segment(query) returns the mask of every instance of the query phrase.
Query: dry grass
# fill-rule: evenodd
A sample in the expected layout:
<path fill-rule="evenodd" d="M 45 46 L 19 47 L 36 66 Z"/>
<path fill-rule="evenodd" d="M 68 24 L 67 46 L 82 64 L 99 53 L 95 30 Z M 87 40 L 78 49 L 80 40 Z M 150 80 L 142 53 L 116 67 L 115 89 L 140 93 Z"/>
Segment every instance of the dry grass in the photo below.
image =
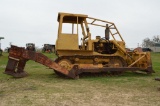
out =
<path fill-rule="evenodd" d="M 146 75 L 131 73 L 126 73 L 121 76 L 108 77 L 104 76 L 99 76 L 95 77 L 91 76 L 85 76 L 77 80 L 65 79 L 59 77 L 53 73 L 53 71 L 39 64 L 32 61 L 28 62 L 25 69 L 30 75 L 27 77 L 19 79 L 16 79 L 1 73 L 5 70 L 5 66 L 7 61 L 7 54 L 0 58 L 0 72 L 1 70 L 0 77 L 0 106 L 20 106 L 24 105 L 39 106 L 78 106 L 137 106 L 160 106 L 160 92 L 158 89 L 160 86 L 160 82 L 154 80 L 155 77 L 160 76 L 160 68 L 159 64 L 160 64 L 159 58 L 160 54 L 156 54 L 152 54 L 154 68 L 156 71 L 156 73 L 152 75 Z M 52 57 L 53 54 L 46 54 L 47 56 Z"/>

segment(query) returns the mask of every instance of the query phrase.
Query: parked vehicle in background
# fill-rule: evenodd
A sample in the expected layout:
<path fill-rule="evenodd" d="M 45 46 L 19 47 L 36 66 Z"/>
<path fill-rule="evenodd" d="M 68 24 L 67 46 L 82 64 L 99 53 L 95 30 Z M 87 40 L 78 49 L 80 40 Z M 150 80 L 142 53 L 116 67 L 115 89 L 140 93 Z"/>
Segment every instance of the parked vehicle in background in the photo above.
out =
<path fill-rule="evenodd" d="M 4 37 L 0 37 L 0 56 L 2 56 L 3 49 L 2 51 L 1 47 L 1 39 L 4 39 Z"/>
<path fill-rule="evenodd" d="M 10 47 L 6 47 L 4 50 L 4 52 L 9 53 Z"/>
<path fill-rule="evenodd" d="M 55 45 L 49 44 L 44 44 L 42 51 L 43 52 L 47 52 L 52 53 L 50 52 L 55 52 Z"/>
<path fill-rule="evenodd" d="M 142 48 L 142 51 L 145 52 L 150 52 L 153 51 L 149 48 Z"/>
<path fill-rule="evenodd" d="M 3 50 L 1 48 L 0 50 L 0 56 L 2 56 L 2 54 Z"/>
<path fill-rule="evenodd" d="M 35 44 L 33 43 L 27 43 L 26 46 L 26 50 L 36 51 L 35 46 Z"/>

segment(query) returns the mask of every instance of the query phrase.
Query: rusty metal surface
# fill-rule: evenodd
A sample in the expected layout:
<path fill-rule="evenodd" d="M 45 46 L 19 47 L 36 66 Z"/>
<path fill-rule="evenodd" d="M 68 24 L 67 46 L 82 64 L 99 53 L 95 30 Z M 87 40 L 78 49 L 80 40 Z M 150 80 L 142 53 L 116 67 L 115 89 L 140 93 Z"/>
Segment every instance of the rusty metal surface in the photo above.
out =
<path fill-rule="evenodd" d="M 4 73 L 11 75 L 15 77 L 22 77 L 27 76 L 27 74 L 24 70 L 25 65 L 28 60 L 32 60 L 39 63 L 44 65 L 50 68 L 54 69 L 63 74 L 69 77 L 73 78 L 75 77 L 73 73 L 71 73 L 72 71 L 69 73 L 69 71 L 61 67 L 56 63 L 50 59 L 46 56 L 40 53 L 37 53 L 33 51 L 25 50 L 24 48 L 15 46 L 11 46 L 11 48 L 9 54 L 8 62 Z"/>

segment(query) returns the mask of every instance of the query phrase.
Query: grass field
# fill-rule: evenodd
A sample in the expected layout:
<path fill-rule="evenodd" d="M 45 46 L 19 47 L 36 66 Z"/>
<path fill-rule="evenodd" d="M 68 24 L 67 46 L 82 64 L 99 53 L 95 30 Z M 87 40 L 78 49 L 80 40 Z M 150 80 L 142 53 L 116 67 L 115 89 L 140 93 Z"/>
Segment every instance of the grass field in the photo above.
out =
<path fill-rule="evenodd" d="M 49 69 L 46 67 L 33 61 L 28 61 L 25 69 L 30 75 L 24 78 L 16 79 L 8 75 L 3 74 L 7 63 L 7 58 L 8 54 L 4 53 L 0 58 L 0 106 L 29 106 L 27 105 L 34 106 L 160 106 L 160 82 L 154 80 L 155 77 L 160 77 L 160 53 L 152 53 L 152 57 L 153 67 L 156 73 L 151 75 L 139 74 L 129 72 L 125 73 L 120 76 L 84 76 L 77 80 L 67 79 L 61 78 L 54 74 L 53 70 Z M 52 59 L 57 56 L 53 54 L 45 54 Z"/>

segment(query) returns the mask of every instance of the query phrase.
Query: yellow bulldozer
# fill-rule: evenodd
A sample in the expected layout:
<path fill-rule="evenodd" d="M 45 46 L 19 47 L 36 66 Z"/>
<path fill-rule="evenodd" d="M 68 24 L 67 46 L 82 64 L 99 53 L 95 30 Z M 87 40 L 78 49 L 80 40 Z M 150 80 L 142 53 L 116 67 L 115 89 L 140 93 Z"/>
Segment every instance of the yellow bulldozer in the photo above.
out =
<path fill-rule="evenodd" d="M 126 49 L 125 41 L 123 39 L 115 24 L 112 22 L 107 21 L 95 18 L 89 17 L 86 15 L 81 14 L 65 13 L 58 13 L 57 21 L 59 22 L 58 30 L 58 34 L 56 42 L 55 49 L 57 56 L 57 60 L 53 61 L 47 57 L 40 53 L 37 53 L 33 51 L 28 51 L 21 47 L 12 46 L 9 54 L 9 58 L 5 73 L 11 75 L 15 77 L 23 77 L 27 75 L 23 70 L 27 61 L 29 60 L 33 60 L 53 69 L 57 75 L 63 75 L 67 76 L 71 78 L 78 78 L 81 73 L 100 73 L 104 72 L 108 73 L 119 74 L 126 71 L 134 71 L 132 72 L 140 71 L 149 74 L 153 73 L 152 64 L 151 59 L 150 52 L 143 52 L 141 48 L 137 48 L 131 51 Z M 98 36 L 93 35 L 91 31 L 97 32 L 102 31 L 101 35 L 96 35 Z M 99 29 L 93 29 L 97 27 Z"/>

